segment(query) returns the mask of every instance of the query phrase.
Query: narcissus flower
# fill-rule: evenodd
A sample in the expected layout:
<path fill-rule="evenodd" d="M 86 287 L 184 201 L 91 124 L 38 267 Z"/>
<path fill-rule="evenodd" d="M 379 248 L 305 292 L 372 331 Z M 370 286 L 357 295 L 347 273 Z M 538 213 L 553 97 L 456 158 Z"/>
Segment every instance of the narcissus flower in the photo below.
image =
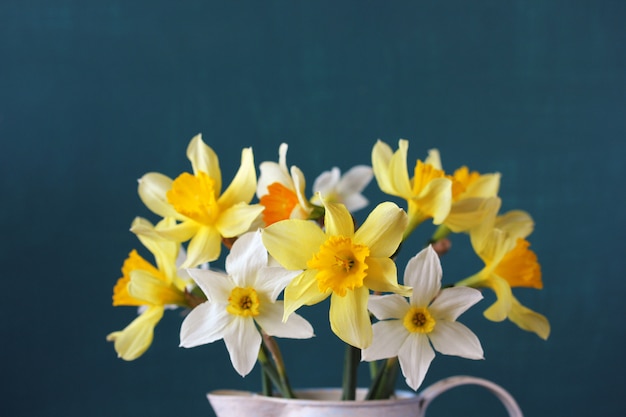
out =
<path fill-rule="evenodd" d="M 402 239 L 402 235 L 407 223 L 407 215 L 395 204 L 388 202 L 378 205 L 370 214 L 361 227 L 356 230 L 351 215 L 344 205 L 326 202 L 322 199 L 325 209 L 325 232 L 314 222 L 294 219 L 278 222 L 262 230 L 263 242 L 269 252 L 281 265 L 290 270 L 303 270 L 286 287 L 284 296 L 285 302 L 284 318 L 288 317 L 301 306 L 315 304 L 330 297 L 330 322 L 332 331 L 346 343 L 359 348 L 365 348 L 371 343 L 372 333 L 367 304 L 370 290 L 384 292 L 407 293 L 411 290 L 397 283 L 396 266 L 391 257 L 396 251 Z"/>
<path fill-rule="evenodd" d="M 113 306 L 136 306 L 141 307 L 141 314 L 123 330 L 110 333 L 107 337 L 108 341 L 113 341 L 115 349 L 119 357 L 125 360 L 133 360 L 139 357 L 148 349 L 152 342 L 155 327 L 163 316 L 165 308 L 172 305 L 187 306 L 184 290 L 189 282 L 179 274 L 177 261 L 180 248 L 180 244 L 164 239 L 154 232 L 154 227 L 146 219 L 136 218 L 131 229 L 141 229 L 145 232 L 137 236 L 147 249 L 154 255 L 156 266 L 154 266 L 138 254 L 136 250 L 131 251 L 122 268 L 123 275 L 114 287 Z M 174 225 L 174 219 L 168 218 L 160 222 L 158 226 L 167 227 Z"/>
<path fill-rule="evenodd" d="M 549 321 L 542 315 L 522 306 L 512 293 L 511 287 L 523 287 L 540 289 L 543 287 L 541 269 L 535 253 L 529 249 L 530 244 L 525 238 L 532 232 L 534 224 L 531 217 L 525 212 L 517 210 L 495 217 L 500 205 L 499 200 L 491 206 L 490 214 L 481 225 L 470 232 L 472 246 L 485 265 L 481 271 L 455 284 L 476 287 L 489 287 L 496 293 L 497 299 L 484 313 L 486 318 L 493 321 L 502 321 L 507 318 L 523 329 L 531 331 L 544 339 L 548 338 L 550 331 Z"/>
<path fill-rule="evenodd" d="M 442 223 L 447 228 L 456 233 L 465 232 L 481 223 L 488 211 L 489 200 L 497 197 L 500 183 L 500 173 L 481 174 L 475 171 L 470 171 L 466 166 L 462 166 L 449 177 L 452 182 L 452 202 L 449 214 Z M 443 171 L 439 152 L 435 149 L 430 149 L 425 163 L 432 165 L 435 169 Z"/>
<path fill-rule="evenodd" d="M 405 297 L 396 294 L 379 296 L 372 296 L 369 302 L 369 309 L 379 321 L 373 325 L 374 340 L 371 346 L 362 352 L 362 360 L 371 361 L 397 356 L 407 383 L 412 389 L 417 390 L 421 384 L 435 355 L 434 350 L 447 355 L 453 355 L 471 359 L 483 359 L 483 351 L 479 341 L 475 334 L 461 323 L 456 322 L 457 317 L 481 299 L 480 291 L 465 287 L 452 287 L 441 290 L 442 269 L 438 257 L 430 245 L 410 260 L 405 270 L 404 283 L 413 287 L 413 292 L 408 303 Z"/>
<path fill-rule="evenodd" d="M 435 225 L 441 224 L 449 214 L 452 202 L 452 181 L 446 177 L 444 172 L 430 164 L 418 160 L 413 170 L 413 176 L 410 177 L 407 165 L 408 140 L 400 140 L 398 150 L 394 153 L 388 144 L 378 140 L 372 151 L 372 165 L 375 177 L 380 189 L 385 193 L 406 199 L 408 206 L 409 225 L 404 233 L 406 237 L 416 227 L 427 218 L 432 218 Z"/>
<path fill-rule="evenodd" d="M 190 142 L 187 149 L 187 156 L 192 165 L 193 173 L 183 173 L 173 180 L 161 173 L 149 173 L 140 178 L 138 190 L 140 198 L 149 209 L 161 216 L 174 218 L 179 221 L 175 226 L 158 228 L 158 232 L 164 237 L 179 242 L 189 241 L 186 260 L 183 267 L 187 268 L 215 260 L 220 256 L 222 238 L 231 238 L 247 232 L 263 210 L 262 206 L 249 204 L 254 195 L 256 187 L 256 171 L 251 147 L 242 151 L 241 164 L 232 182 L 222 194 L 222 181 L 218 158 L 214 151 L 202 141 L 201 135 L 197 135 Z"/>
<path fill-rule="evenodd" d="M 350 169 L 342 176 L 339 168 L 335 167 L 332 170 L 323 172 L 315 181 L 313 185 L 313 191 L 315 195 L 312 200 L 313 204 L 322 205 L 317 194 L 329 202 L 344 204 L 348 210 L 352 213 L 367 206 L 368 200 L 362 195 L 362 191 L 370 182 L 373 177 L 373 172 L 371 167 L 363 165 L 359 165 Z"/>
<path fill-rule="evenodd" d="M 257 326 L 270 336 L 301 339 L 313 337 L 313 329 L 307 321 L 295 313 L 283 322 L 283 301 L 276 301 L 279 294 L 296 273 L 280 267 L 269 267 L 267 253 L 262 243 L 260 232 L 249 232 L 238 238 L 226 259 L 226 274 L 212 270 L 190 269 L 189 273 L 207 297 L 207 301 L 194 308 L 182 323 L 180 334 L 180 346 L 185 347 L 193 347 L 223 339 L 228 350 L 232 364 L 239 375 L 246 376 L 252 369 L 257 359 L 262 339 Z"/>
<path fill-rule="evenodd" d="M 304 175 L 298 167 L 294 166 L 289 169 L 286 162 L 286 155 L 288 147 L 287 143 L 282 143 L 279 148 L 279 162 L 264 161 L 259 165 L 260 173 L 256 193 L 261 205 L 264 207 L 263 218 L 266 226 L 285 219 L 304 219 L 308 218 L 313 209 L 305 194 L 306 183 Z"/>

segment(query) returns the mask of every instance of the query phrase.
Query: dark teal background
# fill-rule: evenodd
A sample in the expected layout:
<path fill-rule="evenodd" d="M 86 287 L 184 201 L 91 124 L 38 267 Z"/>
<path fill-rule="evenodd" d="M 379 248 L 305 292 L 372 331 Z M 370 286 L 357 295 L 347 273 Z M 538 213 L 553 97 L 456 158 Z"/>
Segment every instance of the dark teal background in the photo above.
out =
<path fill-rule="evenodd" d="M 192 349 L 178 348 L 179 313 L 171 311 L 157 327 L 154 344 L 144 356 L 129 364 L 118 359 L 105 334 L 123 328 L 134 316 L 133 308 L 112 308 L 111 294 L 125 256 L 138 243 L 128 229 L 137 214 L 155 219 L 136 196 L 136 179 L 150 170 L 174 176 L 191 168 L 185 156 L 186 143 L 199 131 L 219 155 L 226 183 L 234 176 L 242 147 L 253 146 L 256 162 L 275 160 L 281 140 L 290 143 L 288 162 L 303 168 L 310 186 L 319 173 L 335 165 L 345 170 L 358 163 L 370 163 L 370 149 L 379 137 L 395 147 L 399 138 L 410 139 L 410 159 L 424 158 L 428 149 L 438 147 L 448 171 L 464 164 L 482 172 L 502 172 L 503 210 L 522 209 L 532 213 L 537 227 L 529 239 L 542 264 L 545 290 L 515 291 L 525 304 L 550 318 L 553 333 L 547 342 L 508 323 L 489 323 L 480 316 L 493 296 L 460 318 L 482 339 L 486 360 L 477 362 L 437 355 L 424 385 L 446 376 L 466 373 L 491 379 L 509 389 L 528 416 L 624 416 L 625 347 L 624 299 L 626 295 L 624 187 L 626 146 L 626 1 L 399 1 L 273 2 L 3 0 L 0 4 L 0 211 L 2 286 L 0 415 L 7 416 L 211 416 L 205 393 L 216 388 L 259 389 L 258 369 L 243 380 L 232 369 L 222 342 Z M 328 333 L 325 305 L 301 311 L 316 325 L 316 340 L 282 344 L 295 386 L 340 385 L 341 345 Z M 502 416 L 505 410 L 480 389 L 460 388 L 435 401 L 428 416 Z M 444 282 L 454 282 L 480 267 L 462 236 L 444 259 Z M 431 232 L 425 226 L 401 258 L 400 270 Z M 375 202 L 383 198 L 373 183 L 365 193 Z"/>

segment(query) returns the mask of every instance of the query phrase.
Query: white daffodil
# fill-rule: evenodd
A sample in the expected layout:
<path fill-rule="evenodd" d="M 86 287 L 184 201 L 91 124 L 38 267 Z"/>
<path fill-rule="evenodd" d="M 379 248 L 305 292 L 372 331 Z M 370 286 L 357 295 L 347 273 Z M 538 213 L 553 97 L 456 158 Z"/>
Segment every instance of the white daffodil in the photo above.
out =
<path fill-rule="evenodd" d="M 467 287 L 452 287 L 441 290 L 441 265 L 435 252 L 430 245 L 410 260 L 407 265 L 404 277 L 404 284 L 413 288 L 413 294 L 409 301 L 397 294 L 370 297 L 368 308 L 380 321 L 374 324 L 373 329 L 374 336 L 372 346 L 362 351 L 362 359 L 368 361 L 394 357 L 398 357 L 402 371 L 408 385 L 415 390 L 419 388 L 435 355 L 433 348 L 442 354 L 459 356 L 470 359 L 483 359 L 483 351 L 479 341 L 475 334 L 461 323 L 456 322 L 457 317 L 482 298 L 480 292 Z"/>
<path fill-rule="evenodd" d="M 189 273 L 207 297 L 207 301 L 194 308 L 182 323 L 180 335 L 180 347 L 193 347 L 224 339 L 233 366 L 240 375 L 245 376 L 252 370 L 257 359 L 262 339 L 257 326 L 270 336 L 301 339 L 313 337 L 313 327 L 299 315 L 293 314 L 283 323 L 283 301 L 277 301 L 277 297 L 287 284 L 299 271 L 288 271 L 283 268 L 268 266 L 268 254 L 262 243 L 260 232 L 251 232 L 241 236 L 233 245 L 225 264 L 226 274 L 212 270 L 190 269 Z"/>
<path fill-rule="evenodd" d="M 313 185 L 313 191 L 315 195 L 312 199 L 312 204 L 321 205 L 320 197 L 326 201 L 344 204 L 350 212 L 354 212 L 367 206 L 369 201 L 361 194 L 365 187 L 369 184 L 373 177 L 373 171 L 371 167 L 364 165 L 359 165 L 350 169 L 342 176 L 339 168 L 333 166 L 332 170 L 324 172 L 317 177 Z"/>

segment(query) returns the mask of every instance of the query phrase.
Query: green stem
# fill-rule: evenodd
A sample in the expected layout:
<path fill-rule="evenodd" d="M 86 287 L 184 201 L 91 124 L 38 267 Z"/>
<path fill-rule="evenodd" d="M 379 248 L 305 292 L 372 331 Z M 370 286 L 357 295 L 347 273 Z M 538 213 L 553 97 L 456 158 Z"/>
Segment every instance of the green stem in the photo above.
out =
<path fill-rule="evenodd" d="M 373 384 L 379 372 L 379 365 L 378 361 L 373 361 L 369 362 L 369 369 L 371 380 L 371 381 Z"/>
<path fill-rule="evenodd" d="M 425 219 L 425 217 L 416 215 L 409 217 L 409 222 L 407 226 L 404 231 L 402 241 L 405 241 L 412 233 Z"/>
<path fill-rule="evenodd" d="M 265 369 L 265 367 L 262 367 L 261 377 L 262 379 L 262 394 L 265 396 L 269 396 L 269 397 L 273 396 L 272 382 L 271 379 Z"/>
<path fill-rule="evenodd" d="M 344 365 L 342 400 L 356 400 L 357 369 L 360 361 L 361 353 L 360 349 L 347 344 L 346 347 Z"/>
<path fill-rule="evenodd" d="M 447 237 L 451 232 L 451 231 L 446 225 L 442 224 L 438 226 L 438 227 L 432 236 L 428 243 L 431 244 L 436 242 L 442 239 Z"/>
<path fill-rule="evenodd" d="M 287 393 L 287 396 L 283 395 L 286 398 L 295 398 L 295 394 L 292 389 L 287 376 L 286 370 L 281 352 L 274 338 L 262 332 L 263 342 L 267 349 L 270 353 L 272 357 L 278 376 L 280 380 L 280 384 L 283 392 Z"/>
<path fill-rule="evenodd" d="M 366 397 L 367 400 L 386 399 L 390 397 L 394 392 L 399 367 L 398 358 L 395 357 L 387 359 L 384 365 L 380 370 L 371 387 Z"/>
<path fill-rule="evenodd" d="M 295 398 L 293 394 L 290 390 L 286 390 L 283 385 L 280 377 L 274 365 L 269 358 L 269 353 L 264 343 L 262 343 L 260 349 L 258 358 L 264 372 L 280 392 L 284 398 Z"/>

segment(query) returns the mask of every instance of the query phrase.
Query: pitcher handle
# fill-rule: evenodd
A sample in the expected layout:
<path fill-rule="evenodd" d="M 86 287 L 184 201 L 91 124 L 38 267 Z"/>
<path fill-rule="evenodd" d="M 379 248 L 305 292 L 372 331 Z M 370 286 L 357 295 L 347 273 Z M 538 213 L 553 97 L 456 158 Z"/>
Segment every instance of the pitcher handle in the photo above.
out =
<path fill-rule="evenodd" d="M 425 389 L 418 395 L 421 399 L 420 404 L 421 405 L 419 417 L 424 417 L 428 405 L 439 395 L 452 388 L 463 385 L 478 385 L 486 388 L 496 396 L 502 403 L 505 407 L 510 417 L 523 417 L 522 412 L 514 398 L 504 389 L 498 385 L 488 380 L 480 378 L 468 376 L 454 376 L 439 381 L 431 385 Z"/>

